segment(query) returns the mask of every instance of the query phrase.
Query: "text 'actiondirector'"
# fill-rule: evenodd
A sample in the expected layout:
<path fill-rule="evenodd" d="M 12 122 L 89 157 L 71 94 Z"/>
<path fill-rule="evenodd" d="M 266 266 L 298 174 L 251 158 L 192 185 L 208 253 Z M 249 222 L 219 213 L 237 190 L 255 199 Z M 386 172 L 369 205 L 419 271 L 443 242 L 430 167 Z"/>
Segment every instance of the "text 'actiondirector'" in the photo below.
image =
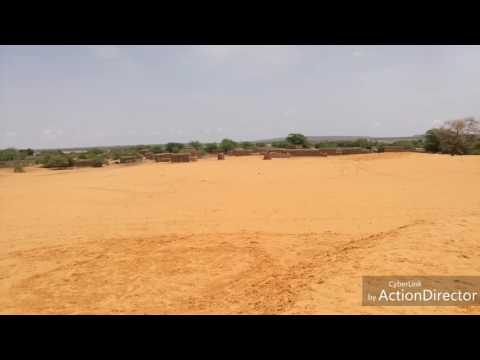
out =
<path fill-rule="evenodd" d="M 365 306 L 459 306 L 480 305 L 480 277 L 470 276 L 461 276 L 457 277 L 449 276 L 363 276 L 363 293 L 362 304 Z"/>

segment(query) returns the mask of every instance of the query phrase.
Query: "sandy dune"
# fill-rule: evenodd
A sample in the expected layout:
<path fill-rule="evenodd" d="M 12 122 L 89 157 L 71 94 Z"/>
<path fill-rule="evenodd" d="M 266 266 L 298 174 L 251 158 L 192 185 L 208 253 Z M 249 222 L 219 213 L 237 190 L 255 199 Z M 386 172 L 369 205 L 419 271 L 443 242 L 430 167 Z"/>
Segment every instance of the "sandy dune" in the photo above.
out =
<path fill-rule="evenodd" d="M 461 157 L 408 153 L 390 153 L 319 158 L 295 158 L 264 161 L 259 157 L 228 157 L 224 162 L 210 158 L 187 164 L 149 163 L 128 166 L 112 165 L 104 168 L 55 171 L 31 167 L 23 175 L 4 169 L 0 171 L 0 313 L 129 313 L 188 314 L 425 313 L 480 313 L 480 307 L 361 307 L 361 276 L 366 275 L 480 275 L 480 156 Z"/>

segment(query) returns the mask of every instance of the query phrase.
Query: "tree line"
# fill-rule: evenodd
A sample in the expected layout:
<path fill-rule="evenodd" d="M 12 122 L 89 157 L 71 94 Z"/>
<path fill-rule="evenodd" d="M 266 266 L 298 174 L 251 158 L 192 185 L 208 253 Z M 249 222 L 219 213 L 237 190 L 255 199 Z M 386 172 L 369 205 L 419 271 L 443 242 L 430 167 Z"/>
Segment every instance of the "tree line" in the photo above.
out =
<path fill-rule="evenodd" d="M 222 152 L 227 153 L 238 148 L 247 150 L 265 147 L 266 143 L 244 141 L 240 143 L 226 137 L 220 142 L 202 143 L 198 141 L 192 141 L 187 144 L 171 142 L 165 144 L 149 145 L 141 145 L 106 148 L 93 148 L 81 153 L 66 153 L 60 150 L 40 151 L 35 157 L 33 149 L 22 149 L 8 148 L 0 151 L 0 162 L 17 161 L 32 161 L 47 167 L 68 167 L 73 166 L 76 160 L 90 160 L 93 166 L 100 166 L 110 160 L 117 160 L 125 156 L 142 157 L 145 152 L 160 153 L 176 153 L 184 151 L 187 145 L 202 154 Z M 400 140 L 387 144 L 406 148 L 422 148 L 431 153 L 441 153 L 454 155 L 475 154 L 480 155 L 480 122 L 473 118 L 460 119 L 447 121 L 440 127 L 428 130 L 422 138 L 407 140 Z M 357 147 L 376 150 L 381 152 L 385 143 L 372 139 L 361 138 L 353 140 L 333 141 L 323 141 L 312 144 L 305 135 L 298 133 L 291 133 L 284 140 L 271 142 L 272 147 L 281 148 L 301 147 L 306 148 L 316 148 Z"/>

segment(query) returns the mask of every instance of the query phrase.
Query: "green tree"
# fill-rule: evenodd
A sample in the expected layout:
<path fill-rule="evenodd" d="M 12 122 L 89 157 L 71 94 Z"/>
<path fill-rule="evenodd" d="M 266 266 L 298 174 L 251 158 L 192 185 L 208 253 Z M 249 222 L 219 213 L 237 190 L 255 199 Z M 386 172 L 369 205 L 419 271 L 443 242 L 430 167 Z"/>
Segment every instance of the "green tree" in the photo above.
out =
<path fill-rule="evenodd" d="M 271 143 L 272 147 L 277 148 L 286 148 L 290 145 L 289 142 L 285 141 L 275 141 Z"/>
<path fill-rule="evenodd" d="M 95 167 L 99 167 L 104 166 L 102 165 L 106 163 L 106 159 L 104 154 L 98 154 L 93 157 L 93 166 Z"/>
<path fill-rule="evenodd" d="M 370 144 L 369 140 L 364 138 L 359 138 L 361 139 L 356 139 L 353 143 L 353 147 L 357 147 L 366 148 L 370 146 Z"/>
<path fill-rule="evenodd" d="M 22 149 L 17 152 L 17 159 L 21 159 L 22 160 L 29 156 L 32 156 L 34 153 L 35 152 L 31 149 Z"/>
<path fill-rule="evenodd" d="M 241 142 L 240 145 L 243 149 L 251 149 L 255 146 L 254 145 L 253 143 L 248 141 L 243 141 L 245 142 Z"/>
<path fill-rule="evenodd" d="M 191 146 L 195 149 L 195 150 L 200 151 L 203 149 L 203 144 L 198 141 L 192 141 L 188 144 Z"/>
<path fill-rule="evenodd" d="M 226 138 L 222 140 L 219 146 L 219 147 L 223 152 L 227 152 L 232 150 L 236 148 L 237 147 L 237 143 L 234 141 Z"/>
<path fill-rule="evenodd" d="M 184 145 L 180 143 L 167 143 L 165 147 L 166 151 L 170 153 L 177 153 L 184 148 Z"/>
<path fill-rule="evenodd" d="M 0 153 L 0 161 L 7 161 L 16 160 L 18 157 L 18 151 L 14 148 L 6 148 L 8 149 L 1 150 Z"/>
<path fill-rule="evenodd" d="M 301 145 L 305 148 L 309 146 L 307 139 L 303 134 L 297 133 L 292 133 L 287 136 L 286 140 L 289 144 L 294 145 Z"/>
<path fill-rule="evenodd" d="M 88 154 L 95 155 L 103 154 L 104 152 L 105 151 L 99 148 L 92 148 L 92 149 L 87 150 Z"/>
<path fill-rule="evenodd" d="M 161 153 L 165 151 L 164 147 L 161 145 L 155 145 L 151 147 L 151 151 L 154 153 Z"/>
<path fill-rule="evenodd" d="M 215 143 L 207 143 L 205 146 L 205 151 L 208 153 L 213 153 L 217 151 L 218 151 L 218 145 Z"/>
<path fill-rule="evenodd" d="M 74 162 L 72 158 L 69 156 L 60 152 L 61 153 L 55 153 L 47 155 L 44 159 L 43 164 L 45 167 L 50 168 L 60 168 L 69 167 L 73 166 Z"/>
<path fill-rule="evenodd" d="M 424 145 L 425 151 L 429 152 L 436 153 L 440 151 L 440 138 L 438 134 L 438 129 L 429 129 L 425 134 L 425 140 Z"/>
<path fill-rule="evenodd" d="M 476 140 L 480 134 L 480 123 L 473 118 L 466 118 L 464 119 L 460 119 L 447 121 L 442 128 L 443 131 L 440 134 L 442 145 L 447 148 L 447 152 L 453 155 L 456 154 L 468 154 L 474 145 Z"/>

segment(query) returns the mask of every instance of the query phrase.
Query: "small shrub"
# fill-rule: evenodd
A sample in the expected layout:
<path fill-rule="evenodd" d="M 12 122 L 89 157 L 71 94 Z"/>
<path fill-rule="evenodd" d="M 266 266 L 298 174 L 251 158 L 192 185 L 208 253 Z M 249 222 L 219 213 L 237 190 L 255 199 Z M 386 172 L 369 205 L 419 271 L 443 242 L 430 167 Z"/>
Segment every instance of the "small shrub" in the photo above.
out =
<path fill-rule="evenodd" d="M 246 149 L 252 149 L 254 146 L 254 144 L 250 142 L 246 141 L 245 141 L 241 143 L 240 144 L 241 148 Z"/>
<path fill-rule="evenodd" d="M 177 153 L 181 151 L 184 147 L 184 145 L 180 143 L 167 143 L 165 147 L 166 151 L 170 153 Z"/>
<path fill-rule="evenodd" d="M 0 150 L 0 161 L 7 161 L 16 160 L 18 157 L 18 152 L 16 149 L 12 148 L 6 148 L 8 149 Z"/>
<path fill-rule="evenodd" d="M 275 141 L 270 145 L 275 148 L 288 148 L 290 144 L 289 142 L 285 141 Z"/>
<path fill-rule="evenodd" d="M 203 150 L 203 144 L 198 141 L 192 141 L 188 144 L 191 146 L 196 150 L 199 151 Z"/>
<path fill-rule="evenodd" d="M 161 145 L 155 145 L 151 147 L 151 151 L 156 154 L 159 153 L 165 152 L 164 151 L 164 147 Z"/>
<path fill-rule="evenodd" d="M 208 153 L 213 153 L 217 151 L 218 151 L 218 145 L 215 143 L 209 143 L 205 145 L 205 151 Z"/>
<path fill-rule="evenodd" d="M 14 172 L 17 173 L 21 173 L 25 172 L 23 165 L 19 162 L 16 162 L 14 166 Z"/>
<path fill-rule="evenodd" d="M 315 148 L 319 149 L 324 148 L 335 148 L 337 147 L 337 143 L 333 142 L 329 142 L 325 141 L 326 142 L 320 142 L 315 144 Z"/>
<path fill-rule="evenodd" d="M 105 156 L 102 154 L 98 154 L 100 155 L 96 155 L 93 159 L 93 167 L 102 167 L 106 162 Z"/>
<path fill-rule="evenodd" d="M 73 159 L 65 154 L 60 153 L 58 154 L 54 154 L 46 157 L 43 164 L 45 168 L 62 168 L 71 167 L 75 164 L 74 163 Z"/>

